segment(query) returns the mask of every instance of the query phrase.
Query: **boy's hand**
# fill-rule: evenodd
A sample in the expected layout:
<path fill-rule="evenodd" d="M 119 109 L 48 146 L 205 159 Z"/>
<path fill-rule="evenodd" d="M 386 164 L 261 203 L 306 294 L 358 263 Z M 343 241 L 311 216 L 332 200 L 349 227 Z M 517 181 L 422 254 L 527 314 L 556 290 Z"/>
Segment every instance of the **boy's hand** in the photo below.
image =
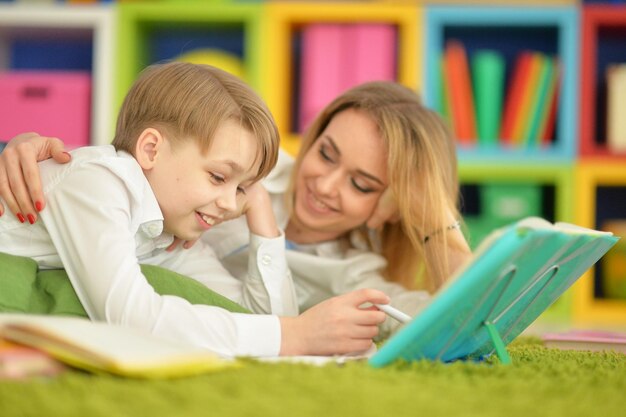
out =
<path fill-rule="evenodd" d="M 275 219 L 269 194 L 260 181 L 246 188 L 245 194 L 241 195 L 238 201 L 239 209 L 237 213 L 229 213 L 223 220 L 229 220 L 245 214 L 248 226 L 251 232 L 257 235 L 270 238 L 279 236 L 280 232 Z"/>
<path fill-rule="evenodd" d="M 372 346 L 373 338 L 379 333 L 378 325 L 385 321 L 386 315 L 375 307 L 359 308 L 365 303 L 373 303 L 388 304 L 390 300 L 388 296 L 379 290 L 369 289 L 362 289 L 329 299 L 315 306 L 296 317 L 281 317 L 282 338 L 280 355 L 326 355 L 345 354 L 365 351 Z"/>
<path fill-rule="evenodd" d="M 0 196 L 6 203 L 10 211 L 21 220 L 27 218 L 32 223 L 37 220 L 36 213 L 44 209 L 45 203 L 37 162 L 53 157 L 59 163 L 66 163 L 71 160 L 71 156 L 65 150 L 63 142 L 57 138 L 41 136 L 33 131 L 15 136 L 0 155 Z M 0 215 L 4 213 L 5 208 L 0 202 Z"/>

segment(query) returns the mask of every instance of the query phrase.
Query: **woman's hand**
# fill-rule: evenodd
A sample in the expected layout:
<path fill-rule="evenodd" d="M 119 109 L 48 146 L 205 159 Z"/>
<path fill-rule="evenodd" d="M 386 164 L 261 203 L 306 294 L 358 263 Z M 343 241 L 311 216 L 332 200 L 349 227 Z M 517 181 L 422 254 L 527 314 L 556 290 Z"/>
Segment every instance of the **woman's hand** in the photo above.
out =
<path fill-rule="evenodd" d="M 280 355 L 324 355 L 347 354 L 365 351 L 372 346 L 373 338 L 378 335 L 378 325 L 385 321 L 386 315 L 375 307 L 361 308 L 364 303 L 374 303 L 387 304 L 390 300 L 388 296 L 380 291 L 372 289 L 361 289 L 342 295 L 331 298 L 320 303 L 296 317 L 281 317 L 282 338 Z"/>
<path fill-rule="evenodd" d="M 53 157 L 58 163 L 68 163 L 72 157 L 65 150 L 63 142 L 59 138 L 41 136 L 33 132 L 20 134 L 12 139 L 0 155 L 0 195 L 10 210 L 22 223 L 27 219 L 32 225 L 37 219 L 36 213 L 44 209 L 45 203 L 37 162 Z M 0 202 L 0 216 L 4 213 L 5 208 Z"/>
<path fill-rule="evenodd" d="M 376 229 L 383 225 L 385 222 L 396 223 L 400 218 L 397 204 L 390 188 L 387 188 L 382 194 L 374 211 L 366 223 L 366 226 L 371 229 Z"/>

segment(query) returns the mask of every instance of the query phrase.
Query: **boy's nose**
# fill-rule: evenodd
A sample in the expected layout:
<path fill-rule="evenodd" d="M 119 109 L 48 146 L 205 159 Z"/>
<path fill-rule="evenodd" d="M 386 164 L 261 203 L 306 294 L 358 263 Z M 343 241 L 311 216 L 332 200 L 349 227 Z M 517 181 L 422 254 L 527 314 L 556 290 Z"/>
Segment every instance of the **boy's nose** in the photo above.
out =
<path fill-rule="evenodd" d="M 237 208 L 237 198 L 236 187 L 234 192 L 228 191 L 221 195 L 216 201 L 216 205 L 222 210 L 229 212 L 234 212 Z"/>

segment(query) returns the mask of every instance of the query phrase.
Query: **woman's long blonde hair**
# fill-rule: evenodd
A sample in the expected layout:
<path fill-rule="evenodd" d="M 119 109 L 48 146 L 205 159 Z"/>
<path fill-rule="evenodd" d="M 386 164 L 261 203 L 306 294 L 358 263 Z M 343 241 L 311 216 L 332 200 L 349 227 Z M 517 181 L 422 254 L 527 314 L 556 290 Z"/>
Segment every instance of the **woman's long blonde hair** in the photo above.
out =
<path fill-rule="evenodd" d="M 375 122 L 388 150 L 388 173 L 389 183 L 399 209 L 400 221 L 396 223 L 387 223 L 377 232 L 382 254 L 388 262 L 384 275 L 386 279 L 400 283 L 408 288 L 423 288 L 433 291 L 439 288 L 450 274 L 448 267 L 448 244 L 447 233 L 436 233 L 450 226 L 449 212 L 456 219 L 460 218 L 458 210 L 459 190 L 455 142 L 447 126 L 437 114 L 422 105 L 417 94 L 408 88 L 392 82 L 369 82 L 348 90 L 331 102 L 318 116 L 304 134 L 301 148 L 295 163 L 288 199 L 293 202 L 295 178 L 305 156 L 335 115 L 347 109 L 355 109 L 365 112 Z M 362 234 L 367 237 L 367 228 L 362 226 Z"/>

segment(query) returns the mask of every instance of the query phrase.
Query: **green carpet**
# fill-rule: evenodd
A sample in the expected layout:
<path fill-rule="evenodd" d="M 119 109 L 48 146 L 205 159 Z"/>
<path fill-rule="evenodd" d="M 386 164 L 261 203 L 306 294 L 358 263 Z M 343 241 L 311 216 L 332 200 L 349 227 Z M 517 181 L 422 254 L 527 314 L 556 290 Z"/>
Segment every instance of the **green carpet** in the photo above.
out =
<path fill-rule="evenodd" d="M 283 363 L 277 364 L 246 362 L 242 368 L 185 379 L 148 381 L 123 379 L 105 375 L 94 375 L 78 372 L 67 372 L 55 378 L 18 382 L 0 381 L 0 413 L 1 417 L 24 416 L 104 417 L 121 416 L 287 416 L 301 417 L 362 416 L 390 417 L 409 416 L 569 416 L 624 416 L 626 412 L 626 355 L 615 353 L 594 353 L 546 349 L 533 339 L 520 339 L 508 347 L 514 363 L 508 366 L 499 364 L 496 358 L 484 363 L 462 363 L 444 364 L 425 361 L 413 363 L 398 363 L 385 369 L 373 369 L 363 362 L 355 362 L 340 366 L 332 364 L 321 367 Z"/>

